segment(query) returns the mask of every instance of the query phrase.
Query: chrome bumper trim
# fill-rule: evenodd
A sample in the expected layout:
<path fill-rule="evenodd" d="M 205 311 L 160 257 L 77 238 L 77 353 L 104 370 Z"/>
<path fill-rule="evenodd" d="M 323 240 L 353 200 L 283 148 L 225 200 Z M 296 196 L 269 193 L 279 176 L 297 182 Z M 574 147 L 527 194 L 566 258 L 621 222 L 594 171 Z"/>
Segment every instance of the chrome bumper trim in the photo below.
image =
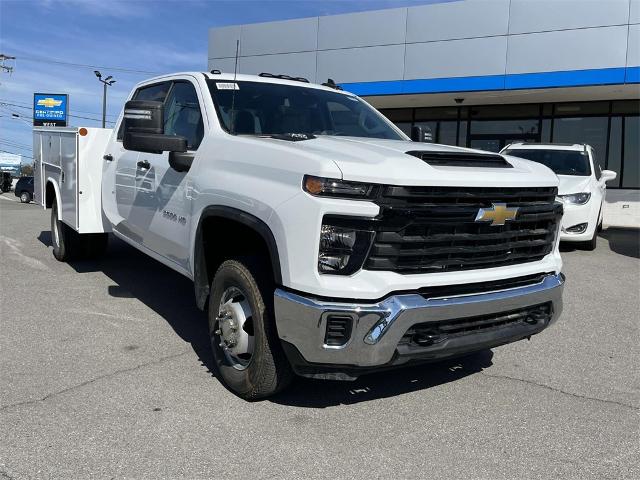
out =
<path fill-rule="evenodd" d="M 281 339 L 294 345 L 307 362 L 323 364 L 368 367 L 386 364 L 392 360 L 398 343 L 408 329 L 417 323 L 434 322 L 509 311 L 548 302 L 553 303 L 553 316 L 549 324 L 557 320 L 562 310 L 562 292 L 564 281 L 563 275 L 547 275 L 540 283 L 505 290 L 452 297 L 426 298 L 418 294 L 407 294 L 393 295 L 378 303 L 366 304 L 321 301 L 279 289 L 275 291 L 274 297 L 277 329 Z M 327 313 L 339 313 L 351 315 L 354 320 L 353 331 L 348 344 L 338 347 L 324 344 Z"/>

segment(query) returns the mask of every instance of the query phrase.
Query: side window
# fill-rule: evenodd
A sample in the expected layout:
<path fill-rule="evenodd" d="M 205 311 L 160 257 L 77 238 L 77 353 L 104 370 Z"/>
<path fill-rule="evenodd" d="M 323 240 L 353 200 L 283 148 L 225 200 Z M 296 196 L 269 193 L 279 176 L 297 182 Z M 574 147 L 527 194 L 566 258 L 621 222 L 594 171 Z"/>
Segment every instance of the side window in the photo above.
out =
<path fill-rule="evenodd" d="M 182 136 L 186 138 L 189 150 L 196 150 L 202 141 L 204 131 L 201 111 L 196 91 L 193 85 L 190 82 L 183 81 L 179 82 L 175 82 L 166 100 L 164 110 L 165 120 L 164 124 L 165 130 L 165 134 Z"/>
<path fill-rule="evenodd" d="M 134 100 L 143 100 L 160 101 L 164 102 L 171 85 L 171 82 L 165 82 L 161 83 L 142 87 L 136 90 L 132 98 Z M 122 141 L 123 135 L 124 122 L 121 122 L 118 132 L 117 140 Z"/>

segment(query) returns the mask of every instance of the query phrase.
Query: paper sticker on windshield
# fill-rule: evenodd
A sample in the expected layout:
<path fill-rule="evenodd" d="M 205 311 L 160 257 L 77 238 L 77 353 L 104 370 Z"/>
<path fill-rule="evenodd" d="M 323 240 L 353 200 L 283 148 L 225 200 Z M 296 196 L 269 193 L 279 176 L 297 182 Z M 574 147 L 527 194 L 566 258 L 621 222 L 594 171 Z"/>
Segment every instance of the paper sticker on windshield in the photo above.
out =
<path fill-rule="evenodd" d="M 222 90 L 239 90 L 239 86 L 235 83 L 231 82 L 216 82 L 216 85 L 217 89 Z"/>

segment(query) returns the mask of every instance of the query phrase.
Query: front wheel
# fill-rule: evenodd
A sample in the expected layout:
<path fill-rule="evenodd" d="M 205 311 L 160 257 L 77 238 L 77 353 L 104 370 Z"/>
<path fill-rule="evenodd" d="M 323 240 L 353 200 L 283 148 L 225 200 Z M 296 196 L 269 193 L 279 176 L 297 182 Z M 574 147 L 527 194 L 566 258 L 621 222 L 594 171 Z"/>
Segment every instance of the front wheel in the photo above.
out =
<path fill-rule="evenodd" d="M 29 203 L 31 200 L 31 195 L 27 191 L 21 193 L 20 198 L 21 203 Z"/>
<path fill-rule="evenodd" d="M 273 283 L 270 279 L 268 268 L 257 260 L 249 258 L 224 261 L 213 278 L 208 312 L 210 336 L 214 358 L 220 378 L 229 389 L 244 399 L 254 400 L 270 396 L 285 388 L 290 382 L 293 376 L 291 368 L 283 352 L 276 332 L 273 314 Z"/>

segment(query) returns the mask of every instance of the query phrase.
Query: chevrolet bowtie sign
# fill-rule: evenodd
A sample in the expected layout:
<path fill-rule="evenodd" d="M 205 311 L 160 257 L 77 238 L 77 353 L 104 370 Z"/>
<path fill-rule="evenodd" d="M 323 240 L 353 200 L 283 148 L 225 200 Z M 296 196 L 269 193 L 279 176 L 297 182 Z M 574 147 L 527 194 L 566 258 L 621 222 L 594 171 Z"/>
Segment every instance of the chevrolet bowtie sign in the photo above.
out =
<path fill-rule="evenodd" d="M 497 226 L 504 225 L 507 220 L 513 220 L 516 218 L 518 211 L 518 207 L 510 208 L 504 203 L 493 203 L 491 208 L 480 208 L 475 219 L 476 222 L 491 222 L 491 226 Z"/>
<path fill-rule="evenodd" d="M 67 126 L 68 102 L 68 95 L 64 94 L 48 94 L 34 93 L 33 122 L 34 126 Z"/>

